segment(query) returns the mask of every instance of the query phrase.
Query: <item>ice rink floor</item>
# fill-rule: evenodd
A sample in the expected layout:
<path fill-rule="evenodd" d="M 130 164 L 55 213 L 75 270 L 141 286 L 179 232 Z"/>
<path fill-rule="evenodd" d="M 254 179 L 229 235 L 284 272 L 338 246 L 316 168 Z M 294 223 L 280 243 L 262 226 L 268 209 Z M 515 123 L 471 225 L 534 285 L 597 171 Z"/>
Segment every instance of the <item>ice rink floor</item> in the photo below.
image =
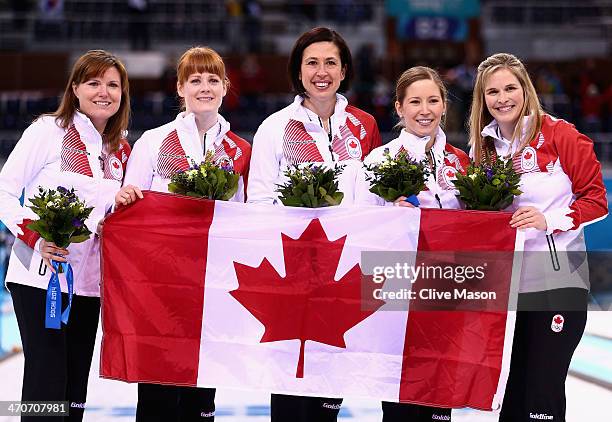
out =
<path fill-rule="evenodd" d="M 567 384 L 567 422 L 581 422 L 610 420 L 612 412 L 612 312 L 590 312 L 586 333 L 574 356 L 570 375 Z M 102 379 L 98 375 L 100 332 L 98 338 L 89 384 L 88 405 L 84 420 L 89 422 L 100 421 L 131 421 L 135 420 L 136 392 L 136 385 Z M 256 421 L 269 420 L 269 394 L 265 392 L 256 392 L 219 389 L 217 393 L 217 420 L 221 422 Z M 0 400 L 19 400 L 23 365 L 23 354 L 17 353 L 0 362 Z M 378 421 L 382 419 L 379 401 L 345 398 L 339 419 L 369 422 Z M 483 412 L 467 409 L 453 410 L 453 422 L 496 422 L 499 416 L 493 412 Z M 17 417 L 0 417 L 0 422 L 18 421 Z"/>

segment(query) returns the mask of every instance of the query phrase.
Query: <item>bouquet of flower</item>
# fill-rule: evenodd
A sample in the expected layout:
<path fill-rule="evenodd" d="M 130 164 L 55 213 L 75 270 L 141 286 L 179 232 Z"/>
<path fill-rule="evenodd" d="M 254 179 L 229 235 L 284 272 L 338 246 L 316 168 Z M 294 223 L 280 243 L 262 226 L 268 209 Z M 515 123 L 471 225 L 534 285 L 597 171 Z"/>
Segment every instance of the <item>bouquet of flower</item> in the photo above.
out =
<path fill-rule="evenodd" d="M 294 165 L 286 170 L 284 174 L 290 179 L 283 185 L 279 185 L 277 190 L 280 194 L 279 198 L 286 206 L 314 208 L 339 205 L 345 195 L 338 191 L 338 177 L 345 166 L 336 166 L 332 169 L 325 166 L 311 163 L 305 166 Z"/>
<path fill-rule="evenodd" d="M 199 165 L 192 161 L 192 165 L 187 171 L 179 171 L 171 176 L 171 181 L 167 187 L 170 192 L 198 198 L 206 198 L 214 200 L 229 200 L 237 192 L 240 175 L 234 172 L 233 165 L 229 162 L 215 164 L 213 160 L 213 153 L 209 151 L 206 155 L 204 160 Z"/>
<path fill-rule="evenodd" d="M 83 242 L 89 238 L 92 233 L 84 223 L 91 213 L 94 207 L 86 207 L 85 203 L 76 196 L 74 188 L 67 189 L 59 185 L 56 190 L 52 189 L 46 190 L 39 186 L 39 193 L 29 200 L 32 205 L 28 206 L 38 215 L 39 219 L 28 224 L 26 228 L 38 232 L 43 239 L 61 248 L 67 248 L 69 244 Z M 55 270 L 51 275 L 47 289 L 45 321 L 45 328 L 60 329 L 62 323 L 67 324 L 72 303 L 74 281 L 71 263 L 52 260 L 51 264 Z M 68 305 L 62 313 L 61 290 L 58 273 L 66 272 L 66 280 L 68 291 Z"/>
<path fill-rule="evenodd" d="M 400 152 L 395 158 L 391 157 L 387 148 L 384 152 L 384 159 L 383 163 L 366 166 L 368 173 L 365 180 L 370 181 L 370 191 L 386 200 L 388 202 L 394 202 L 399 196 L 404 196 L 408 198 L 421 192 L 425 187 L 426 180 L 431 173 L 428 164 L 424 161 L 418 161 L 414 160 L 404 151 Z"/>
<path fill-rule="evenodd" d="M 39 186 L 39 193 L 30 199 L 31 206 L 29 206 L 40 219 L 28 224 L 27 228 L 39 233 L 43 239 L 65 249 L 69 244 L 82 242 L 90 238 L 91 232 L 84 223 L 91 213 L 94 207 L 86 207 L 85 203 L 76 196 L 74 188 L 67 189 L 59 185 L 56 190 L 52 189 L 46 190 Z"/>
<path fill-rule="evenodd" d="M 515 172 L 512 165 L 512 160 L 504 160 L 499 158 L 491 162 L 487 160 L 482 162 L 478 165 L 471 164 L 467 169 L 467 175 L 457 174 L 454 182 L 455 188 L 459 191 L 458 198 L 466 205 L 466 209 L 473 210 L 501 210 L 509 206 L 513 202 L 514 197 L 523 193 L 518 188 L 520 181 L 520 175 Z"/>

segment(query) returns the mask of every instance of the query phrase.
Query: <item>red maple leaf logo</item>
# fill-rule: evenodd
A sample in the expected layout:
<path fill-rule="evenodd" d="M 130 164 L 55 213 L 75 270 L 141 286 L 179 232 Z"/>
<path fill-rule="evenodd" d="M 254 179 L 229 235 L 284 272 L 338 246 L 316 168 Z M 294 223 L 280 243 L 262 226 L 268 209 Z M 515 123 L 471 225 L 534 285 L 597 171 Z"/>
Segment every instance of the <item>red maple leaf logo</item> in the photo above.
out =
<path fill-rule="evenodd" d="M 353 266 L 338 282 L 333 279 L 347 236 L 331 242 L 327 237 L 318 219 L 313 219 L 301 236 L 297 239 L 293 239 L 282 233 L 282 238 L 286 277 L 281 277 L 266 258 L 256 268 L 234 262 L 239 288 L 229 293 L 266 327 L 260 343 L 295 339 L 299 339 L 301 343 L 296 374 L 296 378 L 304 378 L 304 348 L 306 339 L 338 347 L 345 348 L 344 333 L 374 313 L 384 302 L 373 298 L 371 291 L 365 292 L 362 300 L 360 265 Z M 370 282 L 367 286 L 374 288 L 374 284 Z"/>
<path fill-rule="evenodd" d="M 527 151 L 524 156 L 524 158 L 528 160 L 531 159 L 532 155 L 529 151 Z"/>
<path fill-rule="evenodd" d="M 447 174 L 446 172 L 447 177 L 451 178 L 455 176 L 455 172 L 451 170 L 448 170 Z"/>
<path fill-rule="evenodd" d="M 112 163 L 114 168 L 118 169 L 119 168 L 119 164 L 115 161 Z"/>
<path fill-rule="evenodd" d="M 357 147 L 357 143 L 353 140 L 352 140 L 349 145 L 351 149 L 352 148 L 353 149 Z"/>
<path fill-rule="evenodd" d="M 563 322 L 563 318 L 559 316 L 558 316 L 554 318 L 554 322 L 557 324 L 561 324 Z"/>

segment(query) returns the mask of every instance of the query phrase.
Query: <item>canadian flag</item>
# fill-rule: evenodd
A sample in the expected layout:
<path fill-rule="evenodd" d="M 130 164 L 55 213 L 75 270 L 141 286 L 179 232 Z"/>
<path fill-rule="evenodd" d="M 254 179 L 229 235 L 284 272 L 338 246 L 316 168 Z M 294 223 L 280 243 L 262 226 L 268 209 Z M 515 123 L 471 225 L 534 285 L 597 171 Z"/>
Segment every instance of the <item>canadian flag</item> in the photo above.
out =
<path fill-rule="evenodd" d="M 103 230 L 103 337 L 100 376 L 133 382 L 264 390 L 279 393 L 332 397 L 357 396 L 446 407 L 499 408 L 508 372 L 515 313 L 507 311 L 515 305 L 520 259 L 513 259 L 515 250 L 522 250 L 522 237 L 508 225 L 510 214 L 469 211 L 413 209 L 401 207 L 338 207 L 307 209 L 204 200 L 147 191 L 144 199 L 107 217 Z M 461 290 L 471 283 L 438 279 L 407 282 L 405 288 L 415 296 L 405 298 L 403 309 L 388 308 L 390 302 L 373 293 L 382 285 L 374 282 L 372 274 L 362 274 L 361 256 L 370 251 L 414 251 L 411 268 L 424 268 L 436 265 L 484 260 L 485 277 L 477 281 L 479 290 L 495 291 L 495 298 L 475 305 L 477 301 L 454 297 L 441 307 L 434 307 L 445 291 Z"/>

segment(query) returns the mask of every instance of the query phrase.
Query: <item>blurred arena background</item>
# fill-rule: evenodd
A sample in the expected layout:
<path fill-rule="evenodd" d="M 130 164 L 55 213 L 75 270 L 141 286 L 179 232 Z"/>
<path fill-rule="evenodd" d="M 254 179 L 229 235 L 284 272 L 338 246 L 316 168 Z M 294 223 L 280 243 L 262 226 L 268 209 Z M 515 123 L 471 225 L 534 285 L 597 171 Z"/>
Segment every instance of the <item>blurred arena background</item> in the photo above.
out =
<path fill-rule="evenodd" d="M 144 130 L 172 121 L 178 111 L 174 70 L 177 57 L 190 46 L 208 45 L 220 52 L 226 61 L 232 88 L 224 100 L 221 112 L 232 123 L 232 129 L 250 141 L 261 120 L 293 100 L 286 74 L 287 57 L 295 40 L 303 31 L 319 25 L 332 27 L 345 38 L 352 50 L 356 76 L 349 94 L 350 102 L 374 115 L 386 142 L 395 136 L 391 130 L 396 121 L 393 111 L 394 82 L 403 70 L 420 63 L 437 69 L 444 77 L 451 95 L 446 127 L 450 142 L 467 150 L 465 123 L 471 100 L 471 91 L 477 63 L 495 52 L 512 52 L 525 62 L 547 112 L 571 122 L 593 139 L 596 153 L 603 166 L 607 191 L 612 190 L 612 0 L 377 0 L 373 1 L 355 0 L 218 0 L 0 0 L 0 167 L 29 123 L 38 115 L 55 110 L 73 60 L 88 49 L 101 48 L 114 52 L 125 62 L 130 78 L 133 111 L 128 140 L 133 143 Z M 609 413 L 612 388 L 612 313 L 596 311 L 572 365 L 573 374 L 589 382 L 578 387 Z M 612 218 L 589 227 L 586 236 L 590 253 L 593 311 L 612 309 Z M 0 288 L 0 357 L 19 350 L 19 337 L 7 292 Z M 14 357 L 0 362 L 0 380 L 13 379 L 0 390 L 0 400 L 19 399 L 21 369 Z M 132 415 L 135 396 L 133 391 L 116 398 L 133 400 L 104 417 L 90 409 L 85 420 L 99 420 Z M 12 237 L 0 222 L 0 281 L 4 278 Z M 263 416 L 245 406 L 242 410 L 230 411 L 226 420 Z M 575 413 L 568 412 L 568 421 L 595 420 L 578 416 L 584 410 L 579 404 Z M 458 420 L 483 420 L 474 415 L 462 419 L 460 413 Z M 253 395 L 256 409 L 261 395 Z"/>

